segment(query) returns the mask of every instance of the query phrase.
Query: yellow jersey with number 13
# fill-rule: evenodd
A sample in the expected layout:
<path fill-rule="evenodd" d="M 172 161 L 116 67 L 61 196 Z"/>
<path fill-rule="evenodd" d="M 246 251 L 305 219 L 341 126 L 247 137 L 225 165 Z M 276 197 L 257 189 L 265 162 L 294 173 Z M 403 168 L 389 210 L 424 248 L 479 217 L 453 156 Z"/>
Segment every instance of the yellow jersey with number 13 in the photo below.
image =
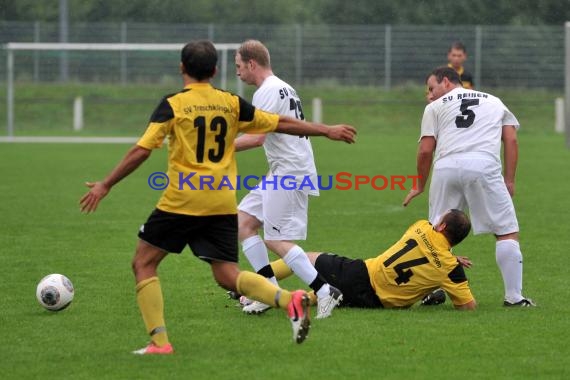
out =
<path fill-rule="evenodd" d="M 165 138 L 169 139 L 168 150 L 168 184 L 156 207 L 163 211 L 174 213 L 199 216 L 237 214 L 236 193 L 238 183 L 234 141 L 239 132 L 256 133 L 263 133 L 275 131 L 280 116 L 259 110 L 238 96 L 215 88 L 208 83 L 194 83 L 185 87 L 183 91 L 164 97 L 152 115 L 147 130 L 137 144 L 146 149 L 160 148 Z"/>

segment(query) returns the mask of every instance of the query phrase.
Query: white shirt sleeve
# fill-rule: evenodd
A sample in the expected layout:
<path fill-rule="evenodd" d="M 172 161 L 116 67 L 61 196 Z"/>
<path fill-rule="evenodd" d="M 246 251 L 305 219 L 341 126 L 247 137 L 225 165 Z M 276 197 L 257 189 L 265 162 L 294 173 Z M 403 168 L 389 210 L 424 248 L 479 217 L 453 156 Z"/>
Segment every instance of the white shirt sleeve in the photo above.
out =
<path fill-rule="evenodd" d="M 437 138 L 435 129 L 436 123 L 436 118 L 433 106 L 427 105 L 424 112 L 421 124 L 421 134 L 420 139 L 425 136 L 432 136 Z"/>
<path fill-rule="evenodd" d="M 502 123 L 503 126 L 508 125 L 512 125 L 516 128 L 514 129 L 519 129 L 520 125 L 519 121 L 517 119 L 511 111 L 505 106 L 504 108 L 504 112 L 503 116 Z"/>
<path fill-rule="evenodd" d="M 279 100 L 276 92 L 271 90 L 274 89 L 270 86 L 266 86 L 258 89 L 254 94 L 252 99 L 252 103 L 255 107 L 265 111 L 275 113 L 279 113 Z"/>

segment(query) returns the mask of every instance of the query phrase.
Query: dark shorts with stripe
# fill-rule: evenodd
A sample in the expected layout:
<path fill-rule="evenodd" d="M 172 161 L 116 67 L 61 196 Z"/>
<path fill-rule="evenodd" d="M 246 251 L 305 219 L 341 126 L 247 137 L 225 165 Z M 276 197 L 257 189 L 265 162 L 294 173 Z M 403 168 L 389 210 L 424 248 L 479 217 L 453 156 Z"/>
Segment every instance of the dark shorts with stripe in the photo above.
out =
<path fill-rule="evenodd" d="M 371 285 L 367 268 L 364 261 L 360 259 L 352 259 L 329 253 L 324 253 L 319 255 L 315 262 L 315 267 L 319 274 L 324 277 L 329 284 L 339 289 L 343 294 L 343 300 L 341 306 L 364 308 L 382 308 L 383 306 Z"/>
<path fill-rule="evenodd" d="M 146 242 L 167 252 L 176 253 L 181 253 L 187 244 L 196 257 L 208 262 L 215 261 L 238 262 L 237 214 L 226 215 L 194 216 L 171 213 L 155 209 L 141 228 L 139 232 L 138 237 Z"/>

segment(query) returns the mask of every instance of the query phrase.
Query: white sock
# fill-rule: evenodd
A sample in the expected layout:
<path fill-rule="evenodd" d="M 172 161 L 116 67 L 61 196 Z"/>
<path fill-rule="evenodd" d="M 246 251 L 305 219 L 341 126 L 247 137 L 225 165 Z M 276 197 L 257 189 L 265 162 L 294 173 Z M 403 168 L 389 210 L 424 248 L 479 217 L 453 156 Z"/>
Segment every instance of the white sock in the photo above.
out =
<path fill-rule="evenodd" d="M 523 299 L 522 292 L 522 255 L 518 241 L 510 239 L 505 240 L 500 240 L 496 242 L 496 260 L 503 278 L 505 290 L 505 298 L 508 302 L 515 303 L 520 301 Z"/>
<path fill-rule="evenodd" d="M 317 296 L 318 299 L 328 296 L 330 293 L 330 287 L 328 283 L 325 283 L 319 290 L 315 292 Z"/>
<path fill-rule="evenodd" d="M 307 285 L 311 285 L 318 275 L 318 273 L 310 261 L 308 257 L 302 248 L 296 245 L 292 248 L 291 248 L 283 258 L 284 261 L 299 278 Z M 317 297 L 321 298 L 328 295 L 330 291 L 329 285 L 325 283 L 321 288 L 316 291 Z"/>
<path fill-rule="evenodd" d="M 245 239 L 242 243 L 242 249 L 246 257 L 252 266 L 255 272 L 257 272 L 263 268 L 269 265 L 269 260 L 267 248 L 264 242 L 259 235 L 255 235 Z M 267 279 L 275 285 L 278 285 L 276 278 L 274 276 Z"/>

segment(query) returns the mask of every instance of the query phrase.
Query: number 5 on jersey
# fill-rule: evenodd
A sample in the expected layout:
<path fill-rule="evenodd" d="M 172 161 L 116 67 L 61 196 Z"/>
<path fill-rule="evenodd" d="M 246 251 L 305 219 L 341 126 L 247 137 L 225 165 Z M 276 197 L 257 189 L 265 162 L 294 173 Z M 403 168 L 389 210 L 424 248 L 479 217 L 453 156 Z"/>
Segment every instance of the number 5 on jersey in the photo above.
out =
<path fill-rule="evenodd" d="M 469 107 L 475 106 L 479 105 L 479 99 L 463 99 L 460 108 L 461 115 L 456 117 L 455 123 L 457 128 L 467 128 L 471 126 L 474 122 L 476 116 L 473 110 L 469 109 Z"/>

